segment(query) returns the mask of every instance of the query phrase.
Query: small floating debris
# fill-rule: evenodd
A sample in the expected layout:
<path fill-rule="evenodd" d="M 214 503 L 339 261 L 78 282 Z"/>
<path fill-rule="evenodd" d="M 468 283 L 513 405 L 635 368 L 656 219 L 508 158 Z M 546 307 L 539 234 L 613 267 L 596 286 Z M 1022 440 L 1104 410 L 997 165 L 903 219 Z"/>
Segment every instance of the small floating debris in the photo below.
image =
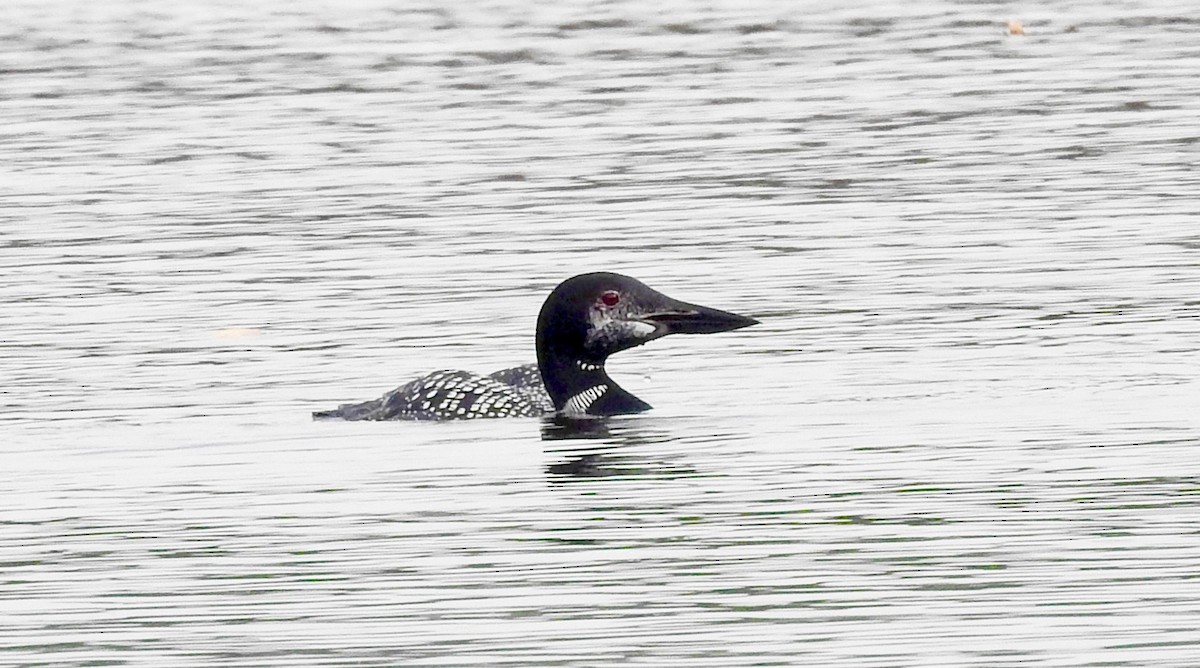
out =
<path fill-rule="evenodd" d="M 1023 25 L 1020 21 L 1014 19 L 1007 22 L 1006 33 L 1011 36 L 1021 36 L 1025 35 Z"/>

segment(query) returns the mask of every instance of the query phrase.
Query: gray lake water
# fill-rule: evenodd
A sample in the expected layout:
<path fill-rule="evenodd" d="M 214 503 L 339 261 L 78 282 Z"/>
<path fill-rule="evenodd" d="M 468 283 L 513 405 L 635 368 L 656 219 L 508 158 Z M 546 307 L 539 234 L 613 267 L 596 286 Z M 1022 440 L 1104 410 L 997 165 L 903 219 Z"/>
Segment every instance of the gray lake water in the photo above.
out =
<path fill-rule="evenodd" d="M 1180 666 L 1200 664 L 1200 12 L 1181 2 L 967 3 L 650 3 L 158 2 L 6 1 L 0 11 L 0 558 L 0 665 L 37 666 Z M 757 328 L 707 337 L 672 337 L 613 358 L 612 375 L 656 410 L 609 420 L 590 438 L 571 438 L 536 419 L 442 423 L 313 423 L 309 411 L 373 397 L 431 369 L 486 371 L 533 360 L 533 323 L 545 294 L 562 279 L 585 270 L 620 270 L 676 297 L 760 317 Z"/>

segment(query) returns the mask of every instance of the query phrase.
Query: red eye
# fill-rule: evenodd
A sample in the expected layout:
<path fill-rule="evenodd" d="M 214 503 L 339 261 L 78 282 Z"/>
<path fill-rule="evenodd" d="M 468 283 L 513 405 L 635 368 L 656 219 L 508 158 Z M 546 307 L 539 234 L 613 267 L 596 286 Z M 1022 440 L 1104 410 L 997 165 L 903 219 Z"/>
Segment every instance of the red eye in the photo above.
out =
<path fill-rule="evenodd" d="M 603 304 L 609 307 L 612 307 L 618 304 L 620 300 L 620 294 L 616 291 L 610 290 L 603 293 L 600 298 Z"/>

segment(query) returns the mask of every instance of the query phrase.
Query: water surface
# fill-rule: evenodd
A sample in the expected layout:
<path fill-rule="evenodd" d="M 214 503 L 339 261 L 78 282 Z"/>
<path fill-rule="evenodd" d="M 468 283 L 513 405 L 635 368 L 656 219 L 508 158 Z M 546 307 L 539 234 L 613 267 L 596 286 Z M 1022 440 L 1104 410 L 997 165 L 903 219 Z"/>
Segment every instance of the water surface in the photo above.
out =
<path fill-rule="evenodd" d="M 1197 452 L 1200 141 L 1200 19 L 1175 3 L 1067 2 L 1021 14 L 1009 3 L 811 4 L 614 3 L 561 6 L 285 2 L 117 3 L 7 2 L 0 43 L 0 378 L 0 448 L 8 475 L 0 499 L 0 663 L 15 665 L 440 666 L 1194 666 L 1200 664 L 1200 475 Z M 312 423 L 309 411 L 373 396 L 438 367 L 485 372 L 532 360 L 533 320 L 546 293 L 567 275 L 598 269 L 626 272 L 675 297 L 760 317 L 762 326 L 712 337 L 671 337 L 613 359 L 610 371 L 656 410 L 611 420 L 584 439 L 532 419 L 436 424 Z M 1010 18 L 1024 22 L 1025 36 L 1005 34 Z"/>

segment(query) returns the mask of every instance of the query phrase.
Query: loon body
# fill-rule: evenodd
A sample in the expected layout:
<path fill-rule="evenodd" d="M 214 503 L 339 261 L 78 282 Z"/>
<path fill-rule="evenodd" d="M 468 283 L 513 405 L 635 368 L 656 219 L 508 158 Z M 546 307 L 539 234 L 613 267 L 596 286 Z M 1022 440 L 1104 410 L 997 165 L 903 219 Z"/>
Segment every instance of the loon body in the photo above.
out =
<path fill-rule="evenodd" d="M 652 407 L 618 386 L 605 372 L 604 363 L 610 355 L 674 333 L 702 334 L 728 331 L 757 324 L 755 319 L 672 299 L 625 275 L 601 272 L 578 275 L 556 286 L 542 307 L 537 321 L 536 344 L 538 363 L 501 370 L 486 376 L 455 370 L 438 371 L 416 379 L 377 399 L 313 413 L 314 418 L 357 420 L 442 420 L 493 417 L 528 417 L 559 414 L 568 417 L 591 417 L 642 412 Z"/>
<path fill-rule="evenodd" d="M 488 417 L 530 417 L 554 414 L 554 406 L 542 383 L 536 363 L 507 369 L 484 376 L 461 370 L 442 370 L 417 378 L 377 399 L 356 404 L 344 404 L 333 410 L 314 412 L 314 418 L 338 418 L 348 420 L 442 420 Z"/>

